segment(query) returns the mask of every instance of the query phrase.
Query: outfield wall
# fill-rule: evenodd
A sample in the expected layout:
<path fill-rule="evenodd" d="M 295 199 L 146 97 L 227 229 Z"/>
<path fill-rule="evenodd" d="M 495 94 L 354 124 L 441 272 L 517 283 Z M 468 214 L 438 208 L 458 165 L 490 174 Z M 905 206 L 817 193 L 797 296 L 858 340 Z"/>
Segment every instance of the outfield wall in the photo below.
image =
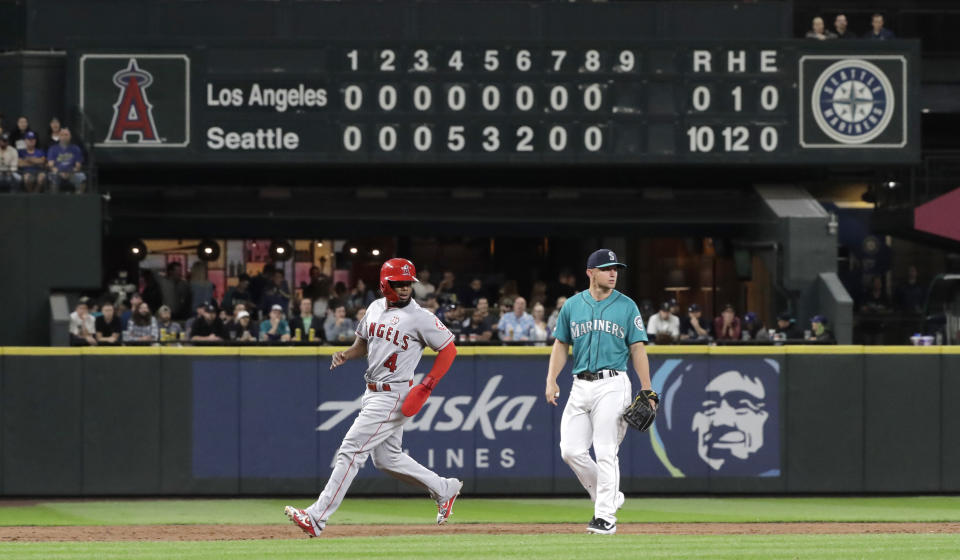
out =
<path fill-rule="evenodd" d="M 0 495 L 218 495 L 313 494 L 323 488 L 337 446 L 355 416 L 363 386 L 363 363 L 353 361 L 332 373 L 328 368 L 332 347 L 265 348 L 0 348 Z M 643 493 L 816 493 L 960 492 L 960 407 L 950 406 L 948 396 L 960 394 L 960 347 L 800 347 L 649 348 L 653 383 L 664 399 L 654 429 L 647 433 L 628 432 L 619 455 L 624 491 Z M 582 492 L 558 451 L 560 412 L 542 399 L 549 348 L 460 348 L 460 355 L 421 413 L 408 424 L 403 445 L 413 457 L 444 475 L 465 478 L 467 492 L 478 494 Z M 416 491 L 379 473 L 368 460 L 350 491 L 373 495 Z M 564 403 L 572 381 L 561 375 Z M 417 371 L 427 372 L 433 358 L 426 355 Z"/>

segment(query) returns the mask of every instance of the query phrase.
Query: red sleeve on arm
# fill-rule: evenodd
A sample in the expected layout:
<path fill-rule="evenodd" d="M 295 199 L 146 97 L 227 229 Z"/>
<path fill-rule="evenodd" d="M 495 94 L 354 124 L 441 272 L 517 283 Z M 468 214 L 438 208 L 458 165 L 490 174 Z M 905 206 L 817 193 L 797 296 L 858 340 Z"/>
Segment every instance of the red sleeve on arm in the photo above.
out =
<path fill-rule="evenodd" d="M 447 372 L 451 366 L 457 353 L 455 343 L 451 342 L 439 351 L 432 368 L 425 378 L 422 383 L 432 389 Z"/>

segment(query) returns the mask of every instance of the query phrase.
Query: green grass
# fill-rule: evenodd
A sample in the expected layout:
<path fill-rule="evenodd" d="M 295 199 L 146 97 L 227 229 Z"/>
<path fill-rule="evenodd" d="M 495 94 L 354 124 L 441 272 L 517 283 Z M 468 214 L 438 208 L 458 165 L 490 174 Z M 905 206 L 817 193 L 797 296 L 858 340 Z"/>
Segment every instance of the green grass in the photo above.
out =
<path fill-rule="evenodd" d="M 654 522 L 765 522 L 836 521 L 915 522 L 960 521 L 960 496 L 937 496 L 933 497 L 721 498 L 629 498 L 618 516 L 621 523 Z M 305 507 L 313 498 L 288 499 L 224 499 L 89 501 L 52 501 L 26 506 L 3 506 L 0 500 L 0 526 L 39 525 L 126 525 L 149 524 L 287 524 L 282 507 L 289 504 Z M 453 523 L 488 523 L 583 522 L 593 515 L 588 499 L 475 499 L 465 496 L 457 504 Z M 330 522 L 337 524 L 432 524 L 436 510 L 429 499 L 370 499 L 348 498 Z"/>
<path fill-rule="evenodd" d="M 141 543 L 0 543 L 0 557 L 27 560 L 133 559 L 140 560 L 182 559 L 197 560 L 231 559 L 378 558 L 393 560 L 428 558 L 458 559 L 535 558 L 566 559 L 602 558 L 771 560 L 782 559 L 852 560 L 866 558 L 873 560 L 898 560 L 955 559 L 960 549 L 960 535 L 931 535 L 667 536 L 620 536 L 608 537 L 581 535 L 487 536 L 473 535 L 414 537 L 294 540 L 286 541 Z"/>

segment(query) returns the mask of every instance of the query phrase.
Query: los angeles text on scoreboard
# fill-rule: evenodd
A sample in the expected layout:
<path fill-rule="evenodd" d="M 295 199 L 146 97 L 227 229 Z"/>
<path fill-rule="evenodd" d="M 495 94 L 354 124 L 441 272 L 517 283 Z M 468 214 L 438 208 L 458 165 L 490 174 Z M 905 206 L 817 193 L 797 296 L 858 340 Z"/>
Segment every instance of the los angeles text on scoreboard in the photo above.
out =
<path fill-rule="evenodd" d="M 831 50 L 797 40 L 714 44 L 642 41 L 593 43 L 496 45 L 488 43 L 422 44 L 333 44 L 310 48 L 210 48 L 194 53 L 102 53 L 78 57 L 81 107 L 94 124 L 105 159 L 332 163 L 369 162 L 408 163 L 712 163 L 719 164 L 913 160 L 918 146 L 915 99 L 915 46 L 831 45 Z"/>

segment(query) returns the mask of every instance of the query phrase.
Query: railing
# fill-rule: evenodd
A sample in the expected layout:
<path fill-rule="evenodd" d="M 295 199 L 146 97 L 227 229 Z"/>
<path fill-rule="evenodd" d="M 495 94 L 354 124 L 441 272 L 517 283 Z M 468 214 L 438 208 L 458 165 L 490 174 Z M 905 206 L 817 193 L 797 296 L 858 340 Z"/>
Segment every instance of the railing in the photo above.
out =
<path fill-rule="evenodd" d="M 79 106 L 73 107 L 73 122 L 77 123 L 78 128 L 79 140 L 82 146 L 86 156 L 87 166 L 87 192 L 94 193 L 99 192 L 98 185 L 98 168 L 96 162 L 96 154 L 92 140 L 97 132 L 89 118 Z"/>

